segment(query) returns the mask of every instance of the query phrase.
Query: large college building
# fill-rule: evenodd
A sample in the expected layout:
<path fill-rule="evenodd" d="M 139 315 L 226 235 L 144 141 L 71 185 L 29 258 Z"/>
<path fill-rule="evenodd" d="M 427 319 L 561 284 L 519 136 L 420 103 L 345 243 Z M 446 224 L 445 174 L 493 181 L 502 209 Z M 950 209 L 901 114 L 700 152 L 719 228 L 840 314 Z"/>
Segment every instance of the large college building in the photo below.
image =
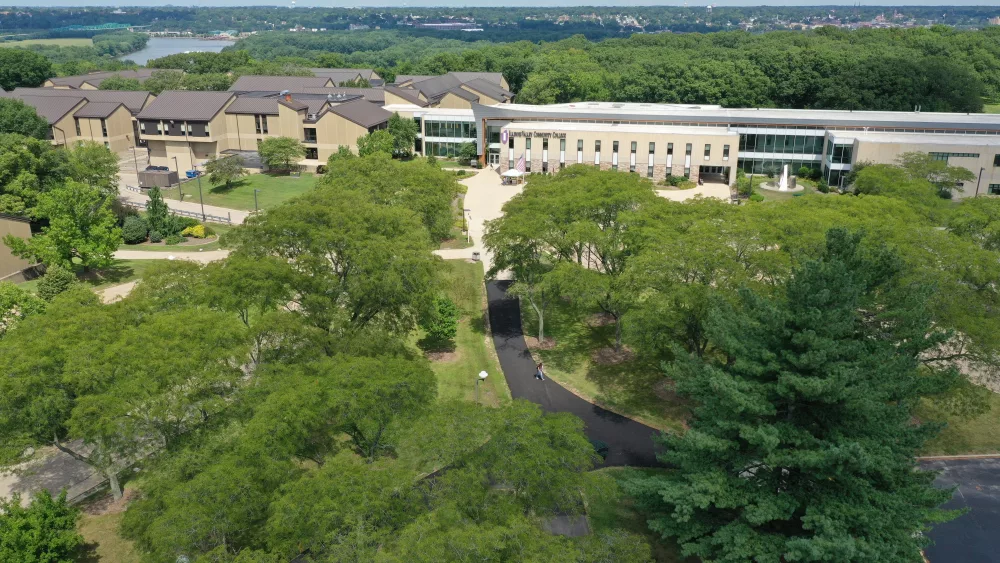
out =
<path fill-rule="evenodd" d="M 358 137 L 386 127 L 393 113 L 418 122 L 419 133 L 415 153 L 454 158 L 466 144 L 475 143 L 481 161 L 505 173 L 523 157 L 525 173 L 552 173 L 574 163 L 643 175 L 657 182 L 670 175 L 733 185 L 738 169 L 750 174 L 777 173 L 786 165 L 793 174 L 805 166 L 834 186 L 841 186 L 851 167 L 860 162 L 891 163 L 905 152 L 923 152 L 974 172 L 977 179 L 964 193 L 1000 193 L 1000 115 L 812 110 L 736 109 L 707 105 L 584 102 L 538 106 L 516 103 L 501 73 L 454 72 L 439 76 L 399 76 L 389 85 L 370 69 L 314 69 L 314 77 L 241 76 L 227 92 L 166 91 L 155 97 L 147 93 L 88 90 L 88 86 L 106 75 L 53 79 L 51 88 L 19 89 L 7 94 L 35 106 L 51 125 L 54 145 L 90 138 L 120 152 L 137 143 L 148 145 L 150 164 L 185 170 L 198 167 L 210 158 L 228 154 L 252 155 L 263 139 L 280 135 L 299 139 L 307 149 L 301 165 L 314 170 L 342 145 L 356 151 Z M 344 87 L 367 82 L 371 87 Z"/>

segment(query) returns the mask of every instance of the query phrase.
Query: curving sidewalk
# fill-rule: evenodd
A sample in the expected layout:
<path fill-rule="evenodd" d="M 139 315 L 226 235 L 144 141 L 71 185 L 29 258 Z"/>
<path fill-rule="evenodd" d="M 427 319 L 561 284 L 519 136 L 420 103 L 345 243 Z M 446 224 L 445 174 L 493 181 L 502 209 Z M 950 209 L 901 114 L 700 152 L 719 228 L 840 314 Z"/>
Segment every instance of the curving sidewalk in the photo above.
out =
<path fill-rule="evenodd" d="M 608 445 L 609 451 L 604 466 L 638 466 L 642 467 L 663 466 L 656 459 L 657 447 L 652 440 L 660 431 L 590 403 L 567 390 L 550 379 L 539 381 L 533 377 L 536 363 L 528 349 L 522 333 L 520 310 L 517 299 L 507 299 L 506 291 L 512 281 L 488 281 L 487 286 L 489 316 L 495 348 L 507 383 L 513 397 L 524 399 L 539 404 L 545 412 L 569 412 L 581 418 L 585 424 L 585 434 L 592 440 L 600 440 Z"/>

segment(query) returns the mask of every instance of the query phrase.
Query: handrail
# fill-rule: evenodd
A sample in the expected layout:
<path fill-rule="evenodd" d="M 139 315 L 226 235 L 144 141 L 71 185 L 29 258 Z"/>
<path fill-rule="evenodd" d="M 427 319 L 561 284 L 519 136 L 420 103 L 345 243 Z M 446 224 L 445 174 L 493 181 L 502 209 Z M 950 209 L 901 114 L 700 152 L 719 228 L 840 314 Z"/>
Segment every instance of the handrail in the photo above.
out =
<path fill-rule="evenodd" d="M 183 210 L 168 208 L 168 211 L 176 215 L 200 219 L 207 222 L 214 222 L 219 223 L 232 224 L 231 216 L 227 217 L 218 216 Z M 123 199 L 122 204 L 132 207 L 145 210 L 148 204 L 144 202 L 136 202 Z"/>

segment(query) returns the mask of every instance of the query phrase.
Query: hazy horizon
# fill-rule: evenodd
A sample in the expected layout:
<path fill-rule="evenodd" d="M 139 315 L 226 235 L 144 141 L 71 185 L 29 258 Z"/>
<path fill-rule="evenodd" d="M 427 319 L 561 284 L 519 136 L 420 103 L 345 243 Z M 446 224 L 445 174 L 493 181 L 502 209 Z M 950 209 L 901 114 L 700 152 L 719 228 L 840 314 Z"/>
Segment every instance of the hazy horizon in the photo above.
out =
<path fill-rule="evenodd" d="M 704 0 L 676 1 L 613 1 L 568 3 L 563 0 L 513 0 L 502 2 L 471 2 L 464 0 L 446 1 L 438 0 L 398 2 L 389 4 L 382 0 L 352 0 L 348 2 L 336 2 L 329 0 L 296 0 L 295 6 L 300 8 L 313 7 L 335 8 L 368 7 L 403 8 L 515 7 L 578 7 L 583 6 L 606 7 L 670 6 L 681 7 L 686 4 L 690 7 L 703 7 L 710 4 L 716 7 L 782 7 L 853 6 L 857 2 L 821 0 L 771 0 L 765 3 L 758 0 L 718 0 L 709 2 Z M 200 0 L 194 1 L 128 0 L 124 2 L 96 2 L 92 0 L 43 0 L 43 2 L 16 2 L 8 4 L 0 1 L 0 5 L 18 7 L 63 7 L 149 7 L 153 6 L 208 7 L 270 6 L 285 7 L 291 6 L 291 0 L 280 2 L 273 0 Z M 962 6 L 1000 6 L 1000 1 L 963 2 L 957 5 L 944 4 L 939 0 L 908 0 L 902 3 L 874 0 L 860 2 L 861 6 L 870 7 L 904 8 L 908 6 L 952 8 Z"/>

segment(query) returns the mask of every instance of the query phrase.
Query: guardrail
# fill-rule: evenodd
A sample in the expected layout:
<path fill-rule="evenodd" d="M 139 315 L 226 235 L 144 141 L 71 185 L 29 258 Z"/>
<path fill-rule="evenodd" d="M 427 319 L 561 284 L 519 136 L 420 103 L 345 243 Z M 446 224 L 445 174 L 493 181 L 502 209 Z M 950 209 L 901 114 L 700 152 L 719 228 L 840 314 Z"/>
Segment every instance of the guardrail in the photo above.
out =
<path fill-rule="evenodd" d="M 231 213 L 226 217 L 219 216 L 183 210 L 168 208 L 169 212 L 176 215 L 200 219 L 207 222 L 214 222 L 219 223 L 232 224 Z M 145 210 L 147 207 L 147 202 L 138 202 L 123 200 L 122 204 L 132 207 Z"/>
<path fill-rule="evenodd" d="M 126 189 L 135 192 L 140 193 L 144 193 L 141 188 L 133 186 L 127 185 L 126 184 Z"/>

